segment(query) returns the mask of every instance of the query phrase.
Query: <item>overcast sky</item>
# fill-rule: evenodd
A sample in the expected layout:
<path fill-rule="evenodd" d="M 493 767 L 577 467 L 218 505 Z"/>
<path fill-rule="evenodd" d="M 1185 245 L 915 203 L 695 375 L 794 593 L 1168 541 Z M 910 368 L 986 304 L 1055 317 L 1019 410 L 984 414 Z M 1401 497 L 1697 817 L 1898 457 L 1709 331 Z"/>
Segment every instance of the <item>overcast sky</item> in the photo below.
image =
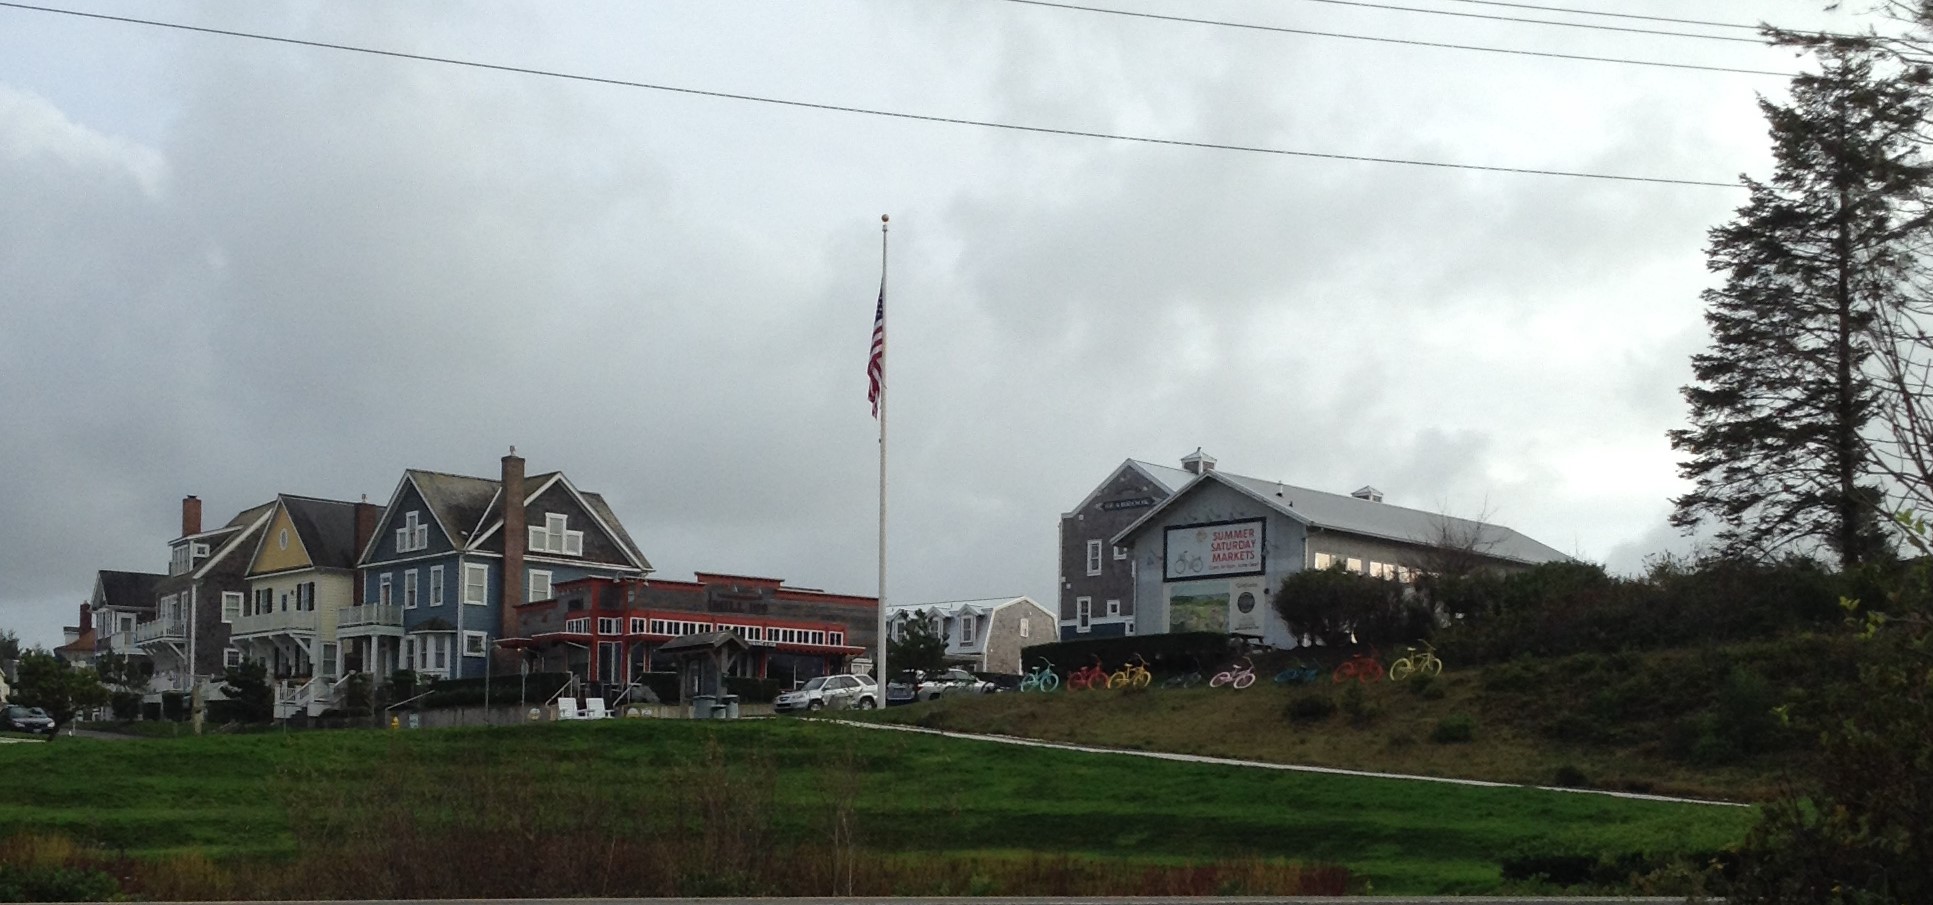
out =
<path fill-rule="evenodd" d="M 0 627 L 56 645 L 99 569 L 164 571 L 182 495 L 200 495 L 211 526 L 280 492 L 385 503 L 406 467 L 493 476 L 507 447 L 606 496 L 664 578 L 733 571 L 855 594 L 875 591 L 878 445 L 863 374 L 880 274 L 879 214 L 890 213 L 889 598 L 1056 597 L 1057 520 L 1126 457 L 1171 464 L 1200 446 L 1229 471 L 1334 492 L 1375 484 L 1393 504 L 1491 519 L 1619 571 L 1686 544 L 1664 521 L 1679 483 L 1664 432 L 1683 423 L 1689 354 L 1703 345 L 1704 234 L 1745 200 L 1741 189 L 1513 174 L 1132 143 L 784 107 L 0 7 L 0 466 Z M 1769 165 L 1757 94 L 1783 95 L 1782 78 L 1554 59 L 1182 23 L 991 0 L 803 0 L 781 3 L 49 3 L 63 8 L 640 83 L 932 116 L 1327 154 L 1733 183 Z M 1095 0 L 1090 5 L 1315 31 L 1785 72 L 1807 62 L 1758 44 L 1453 17 L 1301 0 L 1167 3 Z M 1814 0 L 1702 0 L 1697 19 L 1849 28 L 1863 21 Z M 1742 30 L 1540 12 L 1458 0 L 1406 0 L 1406 7 L 1748 37 Z M 1620 0 L 1619 12 L 1684 17 L 1678 0 Z"/>

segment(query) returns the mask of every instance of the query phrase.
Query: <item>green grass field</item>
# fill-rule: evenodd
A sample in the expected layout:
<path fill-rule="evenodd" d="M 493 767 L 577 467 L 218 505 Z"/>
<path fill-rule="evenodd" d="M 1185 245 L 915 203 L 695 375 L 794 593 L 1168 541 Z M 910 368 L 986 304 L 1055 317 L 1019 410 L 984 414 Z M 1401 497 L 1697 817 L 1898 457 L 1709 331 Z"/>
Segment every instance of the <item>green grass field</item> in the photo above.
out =
<path fill-rule="evenodd" d="M 1131 878 L 1137 871 L 1205 864 L 1344 866 L 1356 888 L 1385 892 L 1477 892 L 1499 889 L 1499 856 L 1523 848 L 1660 855 L 1717 851 L 1741 838 L 1753 815 L 1742 808 L 1657 803 L 1553 792 L 1302 774 L 1025 748 L 845 726 L 832 721 L 783 719 L 723 724 L 659 720 L 407 732 L 345 731 L 0 746 L 0 768 L 16 780 L 0 790 L 0 836 L 55 833 L 106 851 L 151 859 L 207 858 L 214 865 L 144 887 L 153 897 L 348 893 L 408 896 L 506 894 L 510 873 L 491 867 L 520 859 L 583 858 L 609 847 L 602 863 L 663 857 L 704 857 L 741 866 L 724 880 L 640 887 L 613 880 L 577 894 L 828 892 L 818 865 L 858 862 L 855 889 L 882 894 L 1080 891 L 1065 876 L 1098 864 L 1102 874 Z M 802 864 L 793 883 L 771 873 L 780 851 Z M 1204 890 L 1267 892 L 1253 882 L 1223 877 Z M 1121 893 L 1185 888 L 1150 881 L 1109 888 Z M 657 849 L 620 849 L 623 839 L 660 839 Z M 262 888 L 270 875 L 299 888 Z"/>

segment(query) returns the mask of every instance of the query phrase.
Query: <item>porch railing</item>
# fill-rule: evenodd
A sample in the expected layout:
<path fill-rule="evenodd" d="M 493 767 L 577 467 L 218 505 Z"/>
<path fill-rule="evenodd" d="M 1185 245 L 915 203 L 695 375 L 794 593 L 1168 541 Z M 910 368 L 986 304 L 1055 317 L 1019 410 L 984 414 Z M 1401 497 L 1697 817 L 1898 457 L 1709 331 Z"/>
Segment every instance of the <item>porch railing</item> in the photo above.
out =
<path fill-rule="evenodd" d="M 337 619 L 338 630 L 356 627 L 387 627 L 400 628 L 403 623 L 402 607 L 395 605 L 367 604 L 347 607 L 338 610 Z"/>
<path fill-rule="evenodd" d="M 161 618 L 137 625 L 131 634 L 133 643 L 138 644 L 166 640 L 183 640 L 186 636 L 185 620 L 169 618 Z"/>
<path fill-rule="evenodd" d="M 245 635 L 290 632 L 316 632 L 319 622 L 318 613 L 311 611 L 285 611 L 241 616 L 234 621 L 231 631 L 235 635 Z"/>

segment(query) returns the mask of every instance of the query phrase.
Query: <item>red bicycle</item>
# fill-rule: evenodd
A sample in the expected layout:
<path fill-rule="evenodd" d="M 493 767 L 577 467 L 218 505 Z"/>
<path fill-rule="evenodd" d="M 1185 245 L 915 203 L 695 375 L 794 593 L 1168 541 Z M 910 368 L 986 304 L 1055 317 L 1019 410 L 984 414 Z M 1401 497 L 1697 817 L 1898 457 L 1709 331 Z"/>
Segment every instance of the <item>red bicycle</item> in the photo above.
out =
<path fill-rule="evenodd" d="M 1353 679 L 1365 684 L 1382 680 L 1385 674 L 1384 668 L 1375 655 L 1373 649 L 1370 654 L 1355 654 L 1335 668 L 1332 674 L 1332 681 L 1338 685 Z"/>
<path fill-rule="evenodd" d="M 1104 689 L 1108 687 L 1109 675 L 1098 656 L 1095 656 L 1092 664 L 1077 670 L 1068 677 L 1068 684 L 1071 690 L 1082 690 L 1091 688 Z"/>

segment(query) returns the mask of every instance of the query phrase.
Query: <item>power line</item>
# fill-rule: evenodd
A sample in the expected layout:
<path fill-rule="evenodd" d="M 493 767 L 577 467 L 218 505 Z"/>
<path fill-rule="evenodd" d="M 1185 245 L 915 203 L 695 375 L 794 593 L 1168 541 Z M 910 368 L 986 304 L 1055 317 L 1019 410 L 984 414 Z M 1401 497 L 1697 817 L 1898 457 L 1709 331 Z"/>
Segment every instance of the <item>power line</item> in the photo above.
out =
<path fill-rule="evenodd" d="M 1033 6 L 1155 20 L 1279 33 L 1448 49 L 1520 55 L 1545 58 L 1646 66 L 1788 78 L 1794 77 L 1798 73 L 1609 57 L 1402 39 L 1303 29 L 1095 7 L 1042 0 L 1005 0 L 1011 3 Z"/>
<path fill-rule="evenodd" d="M 1665 17 L 1636 14 L 1590 10 L 1510 2 L 1502 0 L 1453 0 L 1451 1 L 1479 5 L 1581 15 L 1587 15 L 1678 24 L 1750 30 L 1756 31 L 1760 29 L 1761 25 Z"/>
<path fill-rule="evenodd" d="M 1368 2 L 1364 0 L 1308 0 L 1306 1 L 1357 7 L 1477 19 L 1640 34 L 1756 44 L 1764 44 L 1763 39 L 1679 32 L 1600 24 L 1523 18 L 1489 14 L 1400 6 Z"/>
<path fill-rule="evenodd" d="M 1738 183 L 1516 167 L 1467 164 L 1308 151 L 1139 136 L 929 115 L 784 99 L 634 81 L 325 42 L 46 7 L 0 0 L 0 7 L 136 25 L 455 66 L 499 72 L 789 107 L 1024 132 L 1156 145 L 1296 157 L 1522 175 L 1553 176 L 1627 182 L 1739 189 Z"/>

